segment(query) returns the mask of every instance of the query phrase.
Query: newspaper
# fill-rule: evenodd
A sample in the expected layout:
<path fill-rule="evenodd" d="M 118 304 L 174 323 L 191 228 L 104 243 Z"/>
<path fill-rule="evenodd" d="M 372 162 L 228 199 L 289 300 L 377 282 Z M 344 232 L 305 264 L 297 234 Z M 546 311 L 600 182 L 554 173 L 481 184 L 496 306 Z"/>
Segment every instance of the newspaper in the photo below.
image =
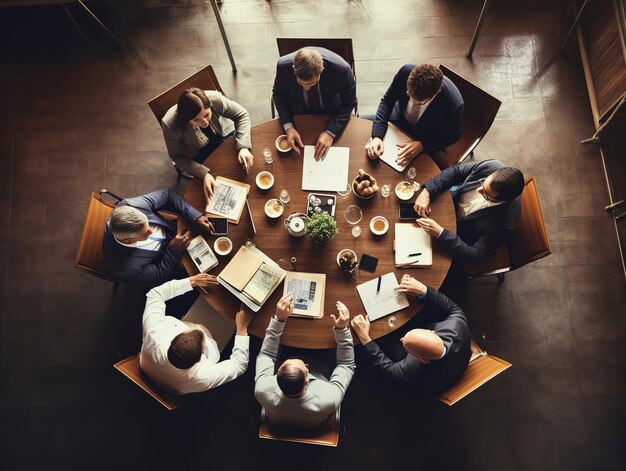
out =
<path fill-rule="evenodd" d="M 225 182 L 218 182 L 215 188 L 214 193 L 205 208 L 205 212 L 222 216 L 232 220 L 237 220 L 243 206 L 246 200 L 247 192 L 245 188 L 229 184 Z"/>

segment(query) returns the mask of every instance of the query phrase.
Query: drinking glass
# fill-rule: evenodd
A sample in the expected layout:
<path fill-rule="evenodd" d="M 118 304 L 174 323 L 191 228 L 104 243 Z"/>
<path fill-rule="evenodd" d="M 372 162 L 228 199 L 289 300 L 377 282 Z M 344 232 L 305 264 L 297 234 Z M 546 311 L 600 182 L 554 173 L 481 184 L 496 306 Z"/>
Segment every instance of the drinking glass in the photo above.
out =
<path fill-rule="evenodd" d="M 286 204 L 287 203 L 290 201 L 290 196 L 287 190 L 286 189 L 282 189 L 279 196 L 280 201 Z"/>
<path fill-rule="evenodd" d="M 354 225 L 358 224 L 361 220 L 363 215 L 362 211 L 360 207 L 356 205 L 349 205 L 344 212 L 345 219 L 349 224 Z"/>
<path fill-rule="evenodd" d="M 290 271 L 292 268 L 292 263 L 290 259 L 286 258 L 280 258 L 277 262 L 280 268 L 286 271 Z"/>
<path fill-rule="evenodd" d="M 360 236 L 361 234 L 361 230 L 360 226 L 357 225 L 353 227 L 351 232 L 353 236 L 354 237 L 356 238 Z"/>
<path fill-rule="evenodd" d="M 381 188 L 381 195 L 386 198 L 390 195 L 390 185 L 386 184 L 384 184 Z"/>
<path fill-rule="evenodd" d="M 410 167 L 407 172 L 407 178 L 412 181 L 413 180 L 415 179 L 416 175 L 416 170 L 414 167 Z"/>
<path fill-rule="evenodd" d="M 269 147 L 265 147 L 263 150 L 263 154 L 266 164 L 272 164 L 273 162 L 273 156 L 271 151 Z"/>
<path fill-rule="evenodd" d="M 394 328 L 398 320 L 396 316 L 392 315 L 388 318 L 387 322 L 389 327 Z"/>

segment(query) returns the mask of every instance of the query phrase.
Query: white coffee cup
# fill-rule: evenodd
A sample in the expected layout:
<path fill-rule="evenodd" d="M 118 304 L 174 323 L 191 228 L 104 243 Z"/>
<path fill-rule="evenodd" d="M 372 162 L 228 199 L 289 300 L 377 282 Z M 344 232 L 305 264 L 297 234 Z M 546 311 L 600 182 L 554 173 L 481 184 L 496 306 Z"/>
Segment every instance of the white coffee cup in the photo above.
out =
<path fill-rule="evenodd" d="M 227 237 L 223 236 L 218 238 L 214 241 L 214 248 L 215 252 L 219 255 L 228 255 L 232 250 L 233 246 L 232 241 Z"/>

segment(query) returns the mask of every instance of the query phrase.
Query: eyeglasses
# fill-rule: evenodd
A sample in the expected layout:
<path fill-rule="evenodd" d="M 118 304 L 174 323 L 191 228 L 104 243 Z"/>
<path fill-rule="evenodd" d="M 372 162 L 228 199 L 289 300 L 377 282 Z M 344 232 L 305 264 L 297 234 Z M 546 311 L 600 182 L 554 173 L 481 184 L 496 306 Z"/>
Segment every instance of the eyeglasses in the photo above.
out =
<path fill-rule="evenodd" d="M 481 194 L 486 201 L 492 203 L 495 201 L 495 200 L 489 197 L 485 189 L 484 184 L 486 178 L 482 178 L 484 179 L 479 179 L 479 183 L 480 181 L 482 191 Z"/>

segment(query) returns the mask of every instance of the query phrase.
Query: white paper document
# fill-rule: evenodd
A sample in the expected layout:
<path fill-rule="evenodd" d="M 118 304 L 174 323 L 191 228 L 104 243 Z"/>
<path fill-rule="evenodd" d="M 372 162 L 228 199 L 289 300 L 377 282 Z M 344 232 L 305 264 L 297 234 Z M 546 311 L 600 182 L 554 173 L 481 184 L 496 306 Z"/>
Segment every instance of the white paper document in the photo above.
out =
<path fill-rule="evenodd" d="M 409 302 L 405 294 L 396 292 L 394 288 L 398 286 L 398 282 L 395 273 L 391 272 L 380 277 L 380 289 L 377 293 L 378 283 L 378 278 L 369 281 L 357 286 L 357 290 L 370 321 L 376 320 L 394 312 L 401 310 L 409 306 Z"/>
<path fill-rule="evenodd" d="M 245 188 L 224 182 L 217 182 L 214 193 L 205 208 L 205 212 L 222 216 L 232 220 L 237 220 L 246 201 L 247 192 Z"/>
<path fill-rule="evenodd" d="M 344 190 L 348 181 L 349 152 L 349 148 L 345 147 L 330 147 L 324 160 L 315 161 L 314 156 L 314 146 L 304 146 L 302 185 L 302 190 L 315 191 L 337 191 Z"/>
<path fill-rule="evenodd" d="M 395 257 L 395 266 L 409 268 L 413 267 L 432 266 L 432 239 L 424 230 L 416 224 L 412 223 L 395 223 L 395 237 L 394 241 Z"/>
<path fill-rule="evenodd" d="M 211 248 L 204 238 L 200 235 L 192 239 L 189 243 L 187 250 L 192 260 L 200 272 L 207 272 L 218 265 L 218 260 Z"/>
<path fill-rule="evenodd" d="M 399 151 L 397 144 L 403 143 L 413 139 L 397 127 L 390 123 L 389 123 L 387 131 L 383 140 L 384 147 L 384 151 L 380 158 L 384 162 L 396 170 L 400 172 L 404 171 L 412 161 L 412 159 L 405 164 L 399 165 L 396 161 Z"/>

